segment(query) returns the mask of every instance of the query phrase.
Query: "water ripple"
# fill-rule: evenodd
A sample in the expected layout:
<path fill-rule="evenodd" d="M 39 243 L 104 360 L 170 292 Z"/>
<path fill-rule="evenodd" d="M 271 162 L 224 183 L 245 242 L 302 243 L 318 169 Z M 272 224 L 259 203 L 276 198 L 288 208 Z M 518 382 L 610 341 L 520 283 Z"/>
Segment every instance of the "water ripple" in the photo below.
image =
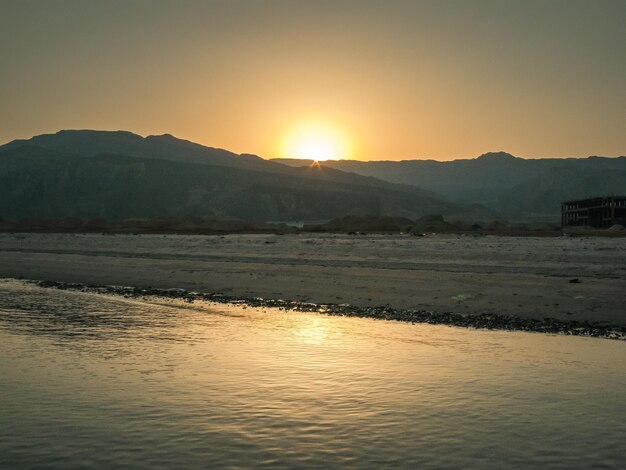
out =
<path fill-rule="evenodd" d="M 626 345 L 620 342 L 536 334 L 484 331 L 289 312 L 157 299 L 136 299 L 39 288 L 17 282 L 1 282 L 0 291 L 0 468 L 105 468 L 119 465 L 127 468 L 286 467 L 519 468 L 619 468 L 623 461 L 623 444 L 626 440 Z"/>

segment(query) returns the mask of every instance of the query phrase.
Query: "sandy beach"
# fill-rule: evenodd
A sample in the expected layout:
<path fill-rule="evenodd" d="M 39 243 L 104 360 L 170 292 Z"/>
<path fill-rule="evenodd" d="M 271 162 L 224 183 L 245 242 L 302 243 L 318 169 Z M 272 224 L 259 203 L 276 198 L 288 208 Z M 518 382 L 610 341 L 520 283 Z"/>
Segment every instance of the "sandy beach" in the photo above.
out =
<path fill-rule="evenodd" d="M 343 303 L 363 307 L 383 306 L 477 315 L 488 313 L 538 319 L 549 317 L 569 321 L 587 321 L 597 324 L 626 325 L 626 242 L 622 239 L 598 238 L 555 238 L 477 237 L 453 235 L 433 235 L 422 237 L 402 235 L 238 235 L 214 236 L 59 234 L 1 234 L 0 239 L 0 277 L 107 285 L 184 289 L 203 292 L 216 292 L 239 297 L 258 297 L 321 303 Z"/>

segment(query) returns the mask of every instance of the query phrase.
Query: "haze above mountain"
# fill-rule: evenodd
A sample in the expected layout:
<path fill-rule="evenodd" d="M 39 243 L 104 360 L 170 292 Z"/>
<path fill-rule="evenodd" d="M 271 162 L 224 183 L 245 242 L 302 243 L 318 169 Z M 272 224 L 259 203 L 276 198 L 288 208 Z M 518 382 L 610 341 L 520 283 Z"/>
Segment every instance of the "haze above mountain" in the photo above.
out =
<path fill-rule="evenodd" d="M 504 152 L 485 153 L 477 158 L 441 162 L 432 160 L 376 161 L 331 160 L 322 162 L 323 166 L 382 179 L 389 182 L 413 185 L 442 195 L 456 202 L 481 204 L 509 218 L 538 215 L 557 215 L 560 210 L 560 202 L 564 200 L 615 194 L 626 194 L 626 157 L 609 158 L 605 157 L 522 159 Z M 309 165 L 312 161 L 292 159 L 274 159 L 274 161 L 295 167 Z"/>
<path fill-rule="evenodd" d="M 30 139 L 13 141 L 0 147 L 0 217 L 12 218 L 57 217 L 152 218 L 158 217 L 236 219 L 256 221 L 285 220 L 320 220 L 347 215 L 391 215 L 415 218 L 430 213 L 452 215 L 474 214 L 478 217 L 490 214 L 479 207 L 449 202 L 445 198 L 411 185 L 402 185 L 327 167 L 313 166 L 297 168 L 266 160 L 254 155 L 238 155 L 225 150 L 207 147 L 167 135 L 143 137 L 124 131 L 73 130 L 37 136 Z"/>

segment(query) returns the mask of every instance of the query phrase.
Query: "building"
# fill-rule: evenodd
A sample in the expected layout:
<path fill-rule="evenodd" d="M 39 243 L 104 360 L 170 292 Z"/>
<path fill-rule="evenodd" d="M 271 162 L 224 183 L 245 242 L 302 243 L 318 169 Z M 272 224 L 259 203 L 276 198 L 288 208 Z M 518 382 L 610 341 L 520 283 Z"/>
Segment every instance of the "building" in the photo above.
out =
<path fill-rule="evenodd" d="M 617 224 L 626 225 L 626 196 L 607 196 L 561 202 L 562 226 L 586 226 L 600 228 L 607 228 Z"/>

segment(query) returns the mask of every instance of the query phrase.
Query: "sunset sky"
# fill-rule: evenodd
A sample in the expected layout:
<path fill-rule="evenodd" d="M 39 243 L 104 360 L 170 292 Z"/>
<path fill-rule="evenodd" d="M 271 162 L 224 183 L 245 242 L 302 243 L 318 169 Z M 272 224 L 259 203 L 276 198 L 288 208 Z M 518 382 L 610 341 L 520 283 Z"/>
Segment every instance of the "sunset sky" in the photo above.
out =
<path fill-rule="evenodd" d="M 395 160 L 413 158 L 449 159 L 476 156 L 484 152 L 502 150 L 524 157 L 607 155 L 626 155 L 626 0 L 424 1 L 239 1 L 48 1 L 0 1 L 0 143 L 64 129 L 124 129 L 144 135 L 168 133 L 203 144 L 267 157 L 301 156 L 312 146 L 342 158 Z"/>

